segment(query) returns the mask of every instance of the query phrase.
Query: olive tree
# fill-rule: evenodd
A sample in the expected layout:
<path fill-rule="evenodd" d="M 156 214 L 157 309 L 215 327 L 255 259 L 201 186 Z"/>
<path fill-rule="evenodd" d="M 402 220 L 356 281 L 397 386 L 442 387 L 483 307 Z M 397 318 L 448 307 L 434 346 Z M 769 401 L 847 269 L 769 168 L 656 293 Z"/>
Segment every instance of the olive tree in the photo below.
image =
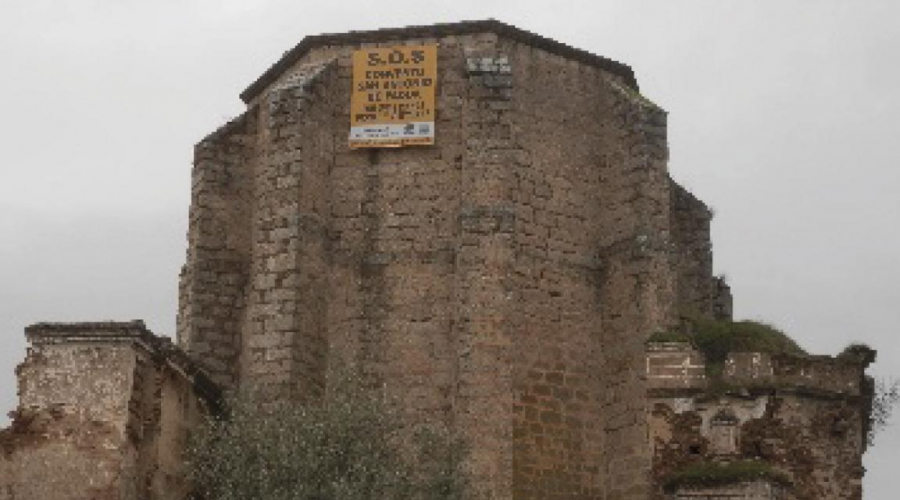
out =
<path fill-rule="evenodd" d="M 230 401 L 226 415 L 210 418 L 194 433 L 188 447 L 187 462 L 198 500 L 383 500 L 460 500 L 465 484 L 460 469 L 461 441 L 439 428 L 407 425 L 385 400 L 381 391 L 363 390 L 357 382 L 345 381 L 319 401 L 307 403 L 270 402 L 259 396 L 245 394 Z"/>

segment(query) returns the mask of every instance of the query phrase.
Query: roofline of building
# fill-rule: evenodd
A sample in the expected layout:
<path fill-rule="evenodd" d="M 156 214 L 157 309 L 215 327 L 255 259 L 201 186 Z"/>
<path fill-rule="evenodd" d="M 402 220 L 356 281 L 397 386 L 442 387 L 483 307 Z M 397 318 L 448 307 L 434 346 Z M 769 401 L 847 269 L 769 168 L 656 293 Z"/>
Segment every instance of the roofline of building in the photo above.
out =
<path fill-rule="evenodd" d="M 77 337 L 81 336 L 98 337 L 137 337 L 154 336 L 142 320 L 134 320 L 130 321 L 69 322 L 43 322 L 26 326 L 25 333 L 30 337 L 46 338 L 59 337 Z"/>
<path fill-rule="evenodd" d="M 435 38 L 490 33 L 544 50 L 548 52 L 596 67 L 621 77 L 632 88 L 637 91 L 638 85 L 632 69 L 627 65 L 588 52 L 493 19 L 485 20 L 383 29 L 368 31 L 353 31 L 336 34 L 324 34 L 305 37 L 292 49 L 287 52 L 272 66 L 242 92 L 239 97 L 247 104 L 258 96 L 262 91 L 311 50 L 327 46 L 373 43 L 380 43 L 407 38 Z"/>

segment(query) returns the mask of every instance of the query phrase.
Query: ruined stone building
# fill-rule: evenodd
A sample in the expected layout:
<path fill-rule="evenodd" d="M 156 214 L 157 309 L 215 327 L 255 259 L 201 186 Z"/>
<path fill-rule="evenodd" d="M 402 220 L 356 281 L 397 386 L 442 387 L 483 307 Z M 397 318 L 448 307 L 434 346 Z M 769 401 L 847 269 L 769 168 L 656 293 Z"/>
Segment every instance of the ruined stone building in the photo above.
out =
<path fill-rule="evenodd" d="M 630 67 L 495 21 L 486 21 L 307 37 L 241 93 L 247 111 L 196 144 L 187 257 L 180 279 L 177 346 L 151 333 L 140 323 L 39 324 L 25 329 L 31 346 L 19 371 L 20 402 L 11 427 L 0 434 L 0 500 L 176 498 L 187 490 L 179 456 L 187 430 L 216 406 L 220 392 L 253 385 L 275 398 L 314 399 L 329 390 L 326 374 L 337 366 L 351 366 L 401 400 L 407 417 L 438 422 L 459 431 L 473 446 L 466 462 L 474 497 L 498 500 L 651 499 L 859 499 L 867 411 L 866 356 L 835 358 L 744 352 L 731 353 L 721 376 L 728 388 L 713 390 L 702 353 L 688 342 L 650 341 L 655 332 L 688 331 L 694 319 L 731 319 L 729 287 L 712 275 L 709 208 L 669 178 L 665 111 L 642 96 Z M 433 110 L 421 144 L 369 147 L 348 142 L 354 105 L 356 52 L 394 50 L 401 65 L 404 47 L 434 47 Z M 679 470 L 700 463 L 736 462 L 763 462 L 777 472 L 705 485 L 669 481 Z"/>

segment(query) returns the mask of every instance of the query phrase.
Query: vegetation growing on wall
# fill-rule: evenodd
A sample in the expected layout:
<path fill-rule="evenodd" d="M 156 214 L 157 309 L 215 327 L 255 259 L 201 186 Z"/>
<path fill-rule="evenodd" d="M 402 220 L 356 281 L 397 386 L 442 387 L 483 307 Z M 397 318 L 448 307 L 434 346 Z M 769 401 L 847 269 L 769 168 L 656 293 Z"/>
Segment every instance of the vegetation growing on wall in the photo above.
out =
<path fill-rule="evenodd" d="M 682 332 L 660 331 L 652 334 L 648 340 L 651 343 L 660 343 L 679 342 L 692 343 L 692 339 L 690 335 Z"/>
<path fill-rule="evenodd" d="M 692 332 L 658 332 L 651 335 L 648 342 L 688 342 L 705 356 L 707 375 L 712 379 L 708 391 L 715 393 L 732 389 L 721 377 L 722 370 L 729 353 L 736 352 L 761 352 L 773 354 L 789 354 L 802 355 L 807 354 L 796 342 L 779 329 L 764 323 L 753 321 L 702 320 L 694 322 Z M 871 399 L 871 407 L 866 428 L 867 443 L 872 446 L 875 435 L 887 426 L 895 409 L 900 403 L 900 380 L 871 379 L 867 377 L 868 390 L 863 389 L 864 393 L 869 392 Z M 866 344 L 858 343 L 851 343 L 839 354 L 837 358 L 848 358 L 862 363 L 866 366 L 875 361 L 876 351 Z"/>
<path fill-rule="evenodd" d="M 894 410 L 900 403 L 900 380 L 889 380 L 879 379 L 870 381 L 873 387 L 872 402 L 869 418 L 869 423 L 867 431 L 867 442 L 870 446 L 874 444 L 874 439 L 877 434 L 887 426 L 891 419 Z"/>
<path fill-rule="evenodd" d="M 863 391 L 870 399 L 870 405 L 866 430 L 866 439 L 869 446 L 873 445 L 875 436 L 888 425 L 895 409 L 900 403 L 900 380 L 876 379 L 866 375 L 863 386 Z M 842 358 L 850 358 L 867 366 L 875 361 L 877 352 L 868 345 L 863 343 L 855 342 L 847 346 L 837 357 Z"/>
<path fill-rule="evenodd" d="M 379 392 L 365 391 L 350 383 L 345 383 L 324 401 L 308 404 L 274 404 L 252 396 L 241 397 L 231 403 L 228 418 L 209 419 L 189 443 L 188 465 L 200 499 L 207 500 L 245 500 L 249 498 L 264 498 L 268 500 L 291 500 L 299 498 L 322 500 L 368 500 L 374 498 L 388 498 L 402 500 L 460 500 L 465 486 L 459 468 L 462 450 L 458 440 L 447 434 L 433 429 L 409 428 L 388 406 Z"/>
<path fill-rule="evenodd" d="M 782 331 L 769 324 L 753 321 L 700 320 L 696 322 L 694 328 L 693 341 L 695 345 L 704 355 L 708 363 L 724 363 L 729 352 L 759 352 L 775 354 L 782 353 L 803 355 L 807 353 L 799 345 Z"/>
<path fill-rule="evenodd" d="M 728 463 L 708 462 L 696 462 L 681 470 L 675 472 L 665 478 L 664 485 L 665 490 L 672 491 L 682 487 L 708 487 L 747 482 L 758 480 L 767 480 L 782 484 L 789 484 L 789 480 L 786 474 L 773 468 L 770 464 L 761 461 L 743 460 Z"/>
<path fill-rule="evenodd" d="M 700 319 L 695 321 L 691 332 L 657 332 L 648 339 L 652 342 L 689 342 L 704 355 L 708 365 L 714 366 L 724 364 L 730 352 L 745 352 L 782 353 L 803 355 L 807 353 L 796 342 L 780 330 L 769 324 L 750 320 L 736 321 Z"/>

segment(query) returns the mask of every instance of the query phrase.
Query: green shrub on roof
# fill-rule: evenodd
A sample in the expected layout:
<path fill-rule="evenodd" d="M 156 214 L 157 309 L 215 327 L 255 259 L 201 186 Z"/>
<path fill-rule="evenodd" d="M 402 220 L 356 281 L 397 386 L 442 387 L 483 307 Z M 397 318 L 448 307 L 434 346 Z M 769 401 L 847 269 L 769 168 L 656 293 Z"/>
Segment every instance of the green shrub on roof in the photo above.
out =
<path fill-rule="evenodd" d="M 786 354 L 803 355 L 808 354 L 797 343 L 782 331 L 771 325 L 756 321 L 747 320 L 739 321 L 701 319 L 693 321 L 691 332 L 661 331 L 651 335 L 647 342 L 687 342 L 704 355 L 707 375 L 714 380 L 720 380 L 729 353 L 740 352 L 757 352 L 773 354 Z"/>
<path fill-rule="evenodd" d="M 722 320 L 699 320 L 694 325 L 692 340 L 695 347 L 704 354 L 708 363 L 715 364 L 724 362 L 730 352 L 760 352 L 774 354 L 784 353 L 802 355 L 807 353 L 797 343 L 783 332 L 773 326 L 761 322 L 744 320 L 735 322 Z"/>
<path fill-rule="evenodd" d="M 693 322 L 691 333 L 675 331 L 661 331 L 653 333 L 647 341 L 652 343 L 683 342 L 692 344 L 698 351 L 703 352 L 708 364 L 720 364 L 725 362 L 729 353 L 736 352 L 760 352 L 774 354 L 780 353 L 802 355 L 807 354 L 797 343 L 782 331 L 770 324 L 749 320 L 737 321 L 701 319 Z"/>

